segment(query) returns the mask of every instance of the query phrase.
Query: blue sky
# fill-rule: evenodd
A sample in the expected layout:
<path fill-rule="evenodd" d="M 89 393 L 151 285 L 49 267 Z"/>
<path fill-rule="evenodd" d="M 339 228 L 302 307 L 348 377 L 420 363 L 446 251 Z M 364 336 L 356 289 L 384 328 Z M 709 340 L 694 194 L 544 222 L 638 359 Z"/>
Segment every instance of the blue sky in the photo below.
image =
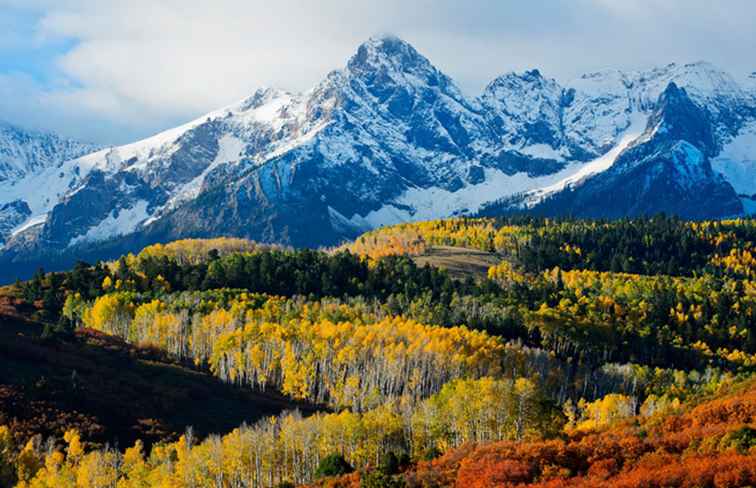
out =
<path fill-rule="evenodd" d="M 538 68 L 546 75 L 564 82 L 582 73 L 606 68 L 637 69 L 673 62 L 707 60 L 739 77 L 756 70 L 753 50 L 756 45 L 756 2 L 749 0 L 535 0 L 527 1 L 481 0 L 386 0 L 379 2 L 364 0 L 278 0 L 274 2 L 258 0 L 132 0 L 125 2 L 86 0 L 0 0 L 0 120 L 105 144 L 128 142 L 170 127 L 244 97 L 263 85 L 299 91 L 308 89 L 332 69 L 341 68 L 360 42 L 377 33 L 393 33 L 407 40 L 456 81 L 467 94 L 477 95 L 487 82 L 505 71 Z"/>
<path fill-rule="evenodd" d="M 54 67 L 55 59 L 74 47 L 76 40 L 61 38 L 46 41 L 36 40 L 36 28 L 42 16 L 38 13 L 19 9 L 4 9 L 0 13 L 0 55 L 0 71 L 5 73 L 12 72 L 22 72 L 30 75 L 41 82 L 48 82 L 56 76 Z"/>

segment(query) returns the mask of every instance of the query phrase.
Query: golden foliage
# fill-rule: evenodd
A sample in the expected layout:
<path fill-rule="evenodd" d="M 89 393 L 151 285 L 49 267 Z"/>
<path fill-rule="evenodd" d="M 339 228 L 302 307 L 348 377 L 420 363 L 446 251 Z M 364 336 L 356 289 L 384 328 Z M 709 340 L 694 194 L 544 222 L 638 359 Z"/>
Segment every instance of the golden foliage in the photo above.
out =
<path fill-rule="evenodd" d="M 321 459 L 332 453 L 340 453 L 353 465 L 359 468 L 377 464 L 387 452 L 400 452 L 408 446 L 415 455 L 456 447 L 467 441 L 493 441 L 522 438 L 538 438 L 540 420 L 544 413 L 532 381 L 521 379 L 514 382 L 484 378 L 449 383 L 441 393 L 428 399 L 413 409 L 400 402 L 385 405 L 363 413 L 344 411 L 336 413 L 319 413 L 305 418 L 295 412 L 262 420 L 254 426 L 243 426 L 223 436 L 211 436 L 197 444 L 190 431 L 175 442 L 155 445 L 147 457 L 140 441 L 122 453 L 107 448 L 83 452 L 76 431 L 66 432 L 66 452 L 56 450 L 45 454 L 44 461 L 24 487 L 95 488 L 114 486 L 131 488 L 153 486 L 182 487 L 270 487 L 286 481 L 302 484 L 311 481 Z M 435 429 L 439 434 L 430 438 L 421 432 Z"/>

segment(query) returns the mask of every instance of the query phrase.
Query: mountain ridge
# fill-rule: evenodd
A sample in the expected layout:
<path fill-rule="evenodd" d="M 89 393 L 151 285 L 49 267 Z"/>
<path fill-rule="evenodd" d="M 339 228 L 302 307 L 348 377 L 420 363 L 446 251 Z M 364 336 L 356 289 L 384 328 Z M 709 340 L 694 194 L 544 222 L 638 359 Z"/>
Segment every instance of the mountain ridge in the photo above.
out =
<path fill-rule="evenodd" d="M 530 207 L 533 212 L 540 214 L 565 214 L 567 209 L 570 215 L 611 218 L 645 215 L 661 210 L 688 218 L 725 217 L 743 213 L 743 206 L 733 188 L 722 176 L 714 173 L 709 158 L 717 152 L 711 122 L 704 111 L 693 103 L 686 91 L 672 81 L 661 95 L 642 135 L 620 153 L 609 168 L 554 195 Z"/>
<path fill-rule="evenodd" d="M 748 147 L 748 134 L 756 133 L 756 94 L 737 84 L 732 77 L 708 63 L 673 64 L 643 72 L 603 71 L 587 74 L 565 85 L 543 76 L 539 70 L 503 74 L 492 81 L 477 98 L 465 96 L 452 80 L 409 44 L 394 36 L 381 36 L 363 43 L 342 69 L 331 72 L 311 90 L 298 94 L 270 88 L 180 126 L 132 144 L 106 149 L 62 163 L 57 170 L 69 184 L 43 201 L 30 202 L 26 213 L 20 201 L 3 211 L 11 201 L 0 200 L 0 222 L 14 220 L 15 226 L 5 225 L 5 243 L 0 262 L 18 262 L 61 252 L 88 258 L 103 255 L 96 247 L 130 251 L 134 246 L 185 237 L 231 235 L 298 246 L 332 245 L 373 227 L 405 221 L 469 214 L 500 207 L 497 202 L 515 200 L 513 208 L 518 208 L 518 196 L 561 185 L 566 181 L 590 179 L 608 170 L 635 136 L 637 125 L 652 116 L 670 83 L 683 87 L 692 104 L 702 109 L 712 136 L 705 148 L 708 163 L 716 169 L 705 173 L 717 189 L 750 172 L 749 161 L 732 148 Z M 752 186 L 736 182 L 741 214 L 749 210 L 748 200 L 756 191 L 756 176 Z M 702 216 L 719 216 L 736 209 L 727 190 L 727 203 L 708 212 L 701 201 Z M 719 173 L 726 175 L 725 183 L 714 181 Z"/>

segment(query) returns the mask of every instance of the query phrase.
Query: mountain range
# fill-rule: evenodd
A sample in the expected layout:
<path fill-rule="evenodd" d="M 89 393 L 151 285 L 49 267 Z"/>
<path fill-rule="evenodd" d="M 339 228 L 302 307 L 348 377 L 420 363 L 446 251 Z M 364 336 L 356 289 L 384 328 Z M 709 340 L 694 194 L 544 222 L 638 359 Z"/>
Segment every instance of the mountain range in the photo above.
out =
<path fill-rule="evenodd" d="M 231 235 L 298 246 L 333 245 L 369 229 L 398 222 L 461 215 L 518 212 L 611 218 L 665 212 L 696 219 L 745 215 L 756 211 L 756 73 L 739 81 L 708 63 L 674 64 L 638 72 L 610 70 L 586 74 L 565 85 L 543 76 L 539 70 L 505 74 L 492 81 L 477 98 L 466 97 L 454 82 L 407 42 L 392 36 L 380 36 L 363 43 L 343 68 L 332 72 L 305 94 L 262 88 L 249 97 L 176 128 L 125 146 L 101 148 L 0 124 L 0 282 L 30 274 L 38 264 L 53 269 L 81 259 L 109 258 L 151 243 L 181 238 Z"/>

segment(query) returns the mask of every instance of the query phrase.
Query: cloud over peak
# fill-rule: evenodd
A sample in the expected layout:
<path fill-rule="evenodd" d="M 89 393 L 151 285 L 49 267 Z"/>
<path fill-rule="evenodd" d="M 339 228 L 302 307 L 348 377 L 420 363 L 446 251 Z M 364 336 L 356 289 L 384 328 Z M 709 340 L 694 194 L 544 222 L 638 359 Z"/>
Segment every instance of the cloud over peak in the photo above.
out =
<path fill-rule="evenodd" d="M 609 67 L 629 68 L 706 58 L 733 72 L 752 72 L 748 55 L 756 40 L 750 21 L 756 13 L 756 5 L 746 0 L 730 1 L 727 9 L 703 0 L 617 2 L 606 0 L 559 1 L 528 5 L 490 0 L 474 0 L 463 5 L 453 0 L 405 2 L 390 0 L 383 2 L 326 0 L 322 2 L 229 0 L 214 2 L 168 0 L 162 1 L 99 2 L 91 0 L 0 0 L 0 27 L 4 17 L 18 16 L 24 28 L 0 38 L 0 54 L 18 51 L 18 38 L 29 37 L 26 51 L 32 58 L 50 45 L 65 46 L 30 70 L 27 63 L 0 61 L 0 94 L 8 94 L 0 104 L 0 118 L 103 143 L 120 143 L 154 132 L 253 93 L 258 86 L 275 86 L 294 91 L 306 90 L 332 69 L 342 67 L 359 44 L 376 33 L 388 32 L 401 36 L 474 95 L 500 72 L 537 67 L 549 76 L 565 79 L 586 71 Z"/>

